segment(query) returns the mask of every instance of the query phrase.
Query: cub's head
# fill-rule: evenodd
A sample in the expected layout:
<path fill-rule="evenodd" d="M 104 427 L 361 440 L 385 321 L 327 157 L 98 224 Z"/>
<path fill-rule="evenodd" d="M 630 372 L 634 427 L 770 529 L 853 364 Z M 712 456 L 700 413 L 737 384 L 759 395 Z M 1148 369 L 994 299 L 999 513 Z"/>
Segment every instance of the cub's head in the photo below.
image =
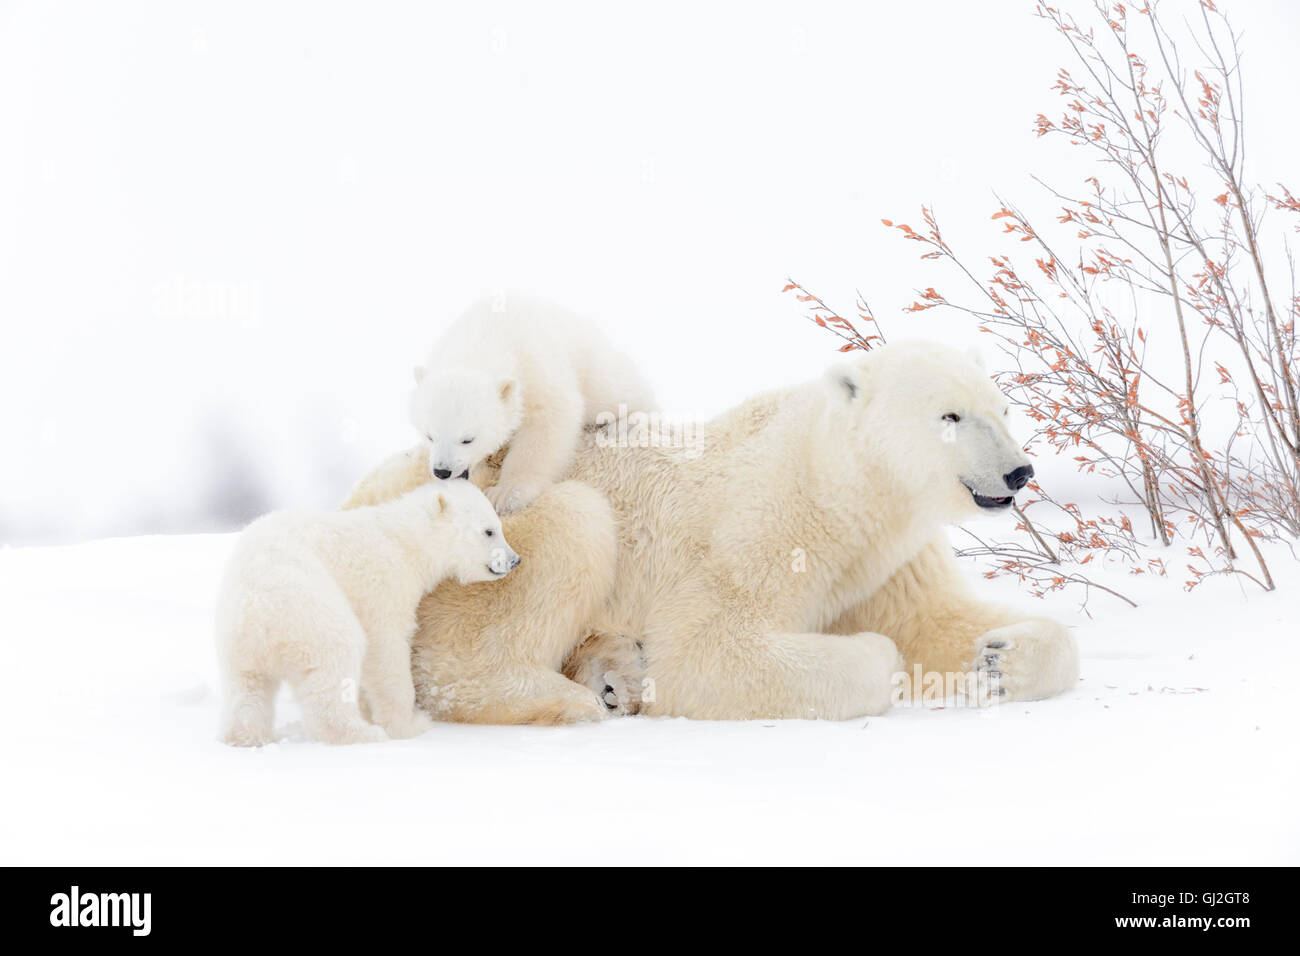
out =
<path fill-rule="evenodd" d="M 425 370 L 418 366 L 415 370 L 416 387 L 410 402 L 410 420 L 429 447 L 430 472 L 437 479 L 467 478 L 470 468 L 503 446 L 519 425 L 522 413 L 519 391 L 515 380 L 497 378 L 472 370 Z"/>
<path fill-rule="evenodd" d="M 465 584 L 502 578 L 520 564 L 521 559 L 504 537 L 499 516 L 483 493 L 468 481 L 436 482 L 424 486 L 411 493 L 426 495 L 428 514 L 436 529 L 444 533 L 437 536 L 439 552 L 434 557 L 446 563 L 449 574 Z"/>
<path fill-rule="evenodd" d="M 921 499 L 945 521 L 1010 508 L 1015 495 L 1035 473 L 1021 445 L 1009 433 L 1009 405 L 976 355 L 936 343 L 908 341 L 876 349 L 857 360 L 836 365 L 827 372 L 832 428 L 839 422 L 846 440 L 865 451 L 873 469 L 883 469 L 891 486 Z"/>

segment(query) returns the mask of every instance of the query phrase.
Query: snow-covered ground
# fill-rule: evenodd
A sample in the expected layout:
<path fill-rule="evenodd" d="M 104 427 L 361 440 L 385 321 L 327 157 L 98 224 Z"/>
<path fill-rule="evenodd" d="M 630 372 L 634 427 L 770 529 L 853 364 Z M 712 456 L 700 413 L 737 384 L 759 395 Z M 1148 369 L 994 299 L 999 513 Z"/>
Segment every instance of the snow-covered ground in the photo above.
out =
<path fill-rule="evenodd" d="M 1078 689 L 1057 699 L 980 711 L 920 706 L 855 721 L 716 723 L 634 717 L 563 729 L 442 725 L 418 740 L 336 749 L 298 740 L 291 706 L 280 707 L 287 740 L 257 751 L 228 749 L 214 741 L 217 700 L 210 622 L 214 587 L 231 535 L 110 539 L 76 546 L 0 550 L 0 631 L 6 680 L 3 811 L 0 815 L 0 864 L 589 863 L 621 868 L 666 863 L 1300 863 L 1300 727 L 1294 685 L 1300 669 L 1300 573 L 1279 559 L 1277 594 L 1244 593 L 1233 581 L 1217 578 L 1187 596 L 1172 582 L 1146 582 L 1138 611 L 1097 596 L 1089 621 L 1070 596 L 1050 596 L 1049 608 L 1076 626 L 1084 660 Z"/>

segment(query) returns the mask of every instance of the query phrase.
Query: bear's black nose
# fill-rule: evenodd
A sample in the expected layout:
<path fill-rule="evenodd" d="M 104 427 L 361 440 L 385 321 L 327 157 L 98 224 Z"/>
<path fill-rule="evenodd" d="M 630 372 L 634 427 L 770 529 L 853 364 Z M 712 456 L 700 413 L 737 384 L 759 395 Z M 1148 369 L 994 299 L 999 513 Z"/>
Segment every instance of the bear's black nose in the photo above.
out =
<path fill-rule="evenodd" d="M 434 476 L 439 479 L 448 479 L 451 475 L 451 470 L 443 468 L 435 468 L 433 471 Z"/>
<path fill-rule="evenodd" d="M 1016 492 L 1022 489 L 1034 475 L 1034 470 L 1032 465 L 1024 465 L 1004 475 L 1004 480 L 1007 486 L 1011 491 Z"/>

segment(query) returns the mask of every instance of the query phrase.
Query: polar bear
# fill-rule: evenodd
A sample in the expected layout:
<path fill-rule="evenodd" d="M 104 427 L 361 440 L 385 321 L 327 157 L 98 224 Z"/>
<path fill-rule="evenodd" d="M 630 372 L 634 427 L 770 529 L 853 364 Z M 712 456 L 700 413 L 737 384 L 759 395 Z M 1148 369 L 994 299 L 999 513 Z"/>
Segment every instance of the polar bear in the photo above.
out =
<path fill-rule="evenodd" d="M 465 481 L 446 486 L 424 485 L 388 503 L 341 513 L 319 514 L 277 512 L 254 521 L 241 536 L 228 563 L 217 604 L 217 642 L 224 689 L 221 740 L 234 745 L 260 745 L 271 741 L 274 697 L 281 680 L 288 680 L 300 701 L 309 733 L 316 739 L 335 744 L 376 741 L 422 734 L 430 722 L 415 706 L 410 666 L 410 639 L 416 628 L 415 610 L 422 596 L 448 575 L 466 583 L 503 579 L 521 560 L 504 538 L 498 516 L 480 491 Z"/>
<path fill-rule="evenodd" d="M 430 471 L 435 478 L 467 477 L 474 466 L 509 442 L 512 452 L 505 457 L 497 483 L 486 492 L 500 513 L 507 513 L 525 507 L 545 488 L 559 480 L 568 469 L 584 425 L 595 425 L 601 415 L 618 415 L 620 405 L 644 413 L 653 409 L 653 393 L 631 360 L 608 342 L 594 323 L 543 300 L 515 295 L 479 301 L 450 325 L 435 344 L 425 365 L 415 367 L 416 386 L 410 401 L 410 420 L 429 448 Z"/>
<path fill-rule="evenodd" d="M 1007 509 L 1033 469 L 1007 429 L 1007 402 L 974 356 L 941 344 L 901 341 L 834 366 L 818 381 L 754 397 L 707 424 L 693 449 L 619 447 L 585 436 L 569 476 L 603 493 L 611 505 L 618 547 L 613 586 L 561 667 L 564 674 L 623 712 L 703 718 L 852 718 L 886 711 L 899 673 L 993 675 L 1000 697 L 1025 701 L 1061 693 L 1078 680 L 1078 654 L 1072 635 L 1057 621 L 980 601 L 959 573 L 943 526 L 972 515 Z M 570 525 L 567 503 L 540 499 L 505 525 L 512 536 L 535 523 L 560 530 L 543 541 L 549 576 L 512 580 L 515 608 L 529 607 L 532 641 L 567 639 L 572 619 L 560 620 L 567 598 L 546 593 L 557 575 L 589 573 L 589 522 Z M 382 500 L 428 480 L 426 451 L 395 454 L 363 479 L 352 495 L 354 503 Z M 439 592 L 426 598 L 420 618 L 438 625 L 419 629 L 413 644 L 416 658 L 464 621 L 475 621 L 493 595 L 463 595 L 448 603 Z M 457 679 L 450 672 L 415 675 L 421 700 Z M 509 701 L 494 704 L 508 720 Z"/>
<path fill-rule="evenodd" d="M 527 559 L 509 579 L 486 589 L 469 588 L 448 580 L 419 609 L 419 632 L 424 638 L 411 654 L 418 704 L 437 719 L 473 723 L 557 724 L 604 719 L 610 712 L 594 691 L 561 675 L 562 665 L 586 635 L 591 622 L 600 618 L 613 585 L 617 555 L 616 525 L 606 498 L 586 484 L 566 480 L 544 491 L 527 511 L 503 519 L 512 544 Z"/>

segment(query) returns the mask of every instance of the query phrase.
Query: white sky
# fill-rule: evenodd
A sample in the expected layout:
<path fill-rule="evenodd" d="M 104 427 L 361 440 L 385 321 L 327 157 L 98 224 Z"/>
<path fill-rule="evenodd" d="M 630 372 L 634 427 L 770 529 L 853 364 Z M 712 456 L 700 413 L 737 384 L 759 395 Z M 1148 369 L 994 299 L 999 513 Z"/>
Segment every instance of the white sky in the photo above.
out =
<path fill-rule="evenodd" d="M 879 219 L 915 220 L 922 201 L 936 206 L 949 236 L 973 252 L 996 251 L 993 189 L 1038 209 L 1029 173 L 1058 173 L 1068 148 L 1032 136 L 1034 114 L 1060 112 L 1052 77 L 1068 55 L 1030 3 L 646 4 L 630 11 L 613 4 L 0 3 L 0 542 L 212 526 L 208 513 L 232 483 L 262 486 L 270 505 L 329 505 L 374 460 L 409 441 L 404 409 L 410 367 L 445 319 L 478 295 L 504 286 L 547 294 L 603 319 L 612 336 L 641 356 L 667 407 L 710 414 L 764 388 L 813 376 L 835 357 L 830 336 L 803 323 L 795 301 L 778 293 L 788 273 L 847 309 L 860 286 L 893 332 L 978 341 L 973 329 L 932 312 L 902 316 L 914 287 L 943 284 Z M 1300 36 L 1300 4 L 1238 1 L 1227 8 L 1245 35 L 1249 137 L 1259 179 L 1297 181 L 1295 37 Z"/>

